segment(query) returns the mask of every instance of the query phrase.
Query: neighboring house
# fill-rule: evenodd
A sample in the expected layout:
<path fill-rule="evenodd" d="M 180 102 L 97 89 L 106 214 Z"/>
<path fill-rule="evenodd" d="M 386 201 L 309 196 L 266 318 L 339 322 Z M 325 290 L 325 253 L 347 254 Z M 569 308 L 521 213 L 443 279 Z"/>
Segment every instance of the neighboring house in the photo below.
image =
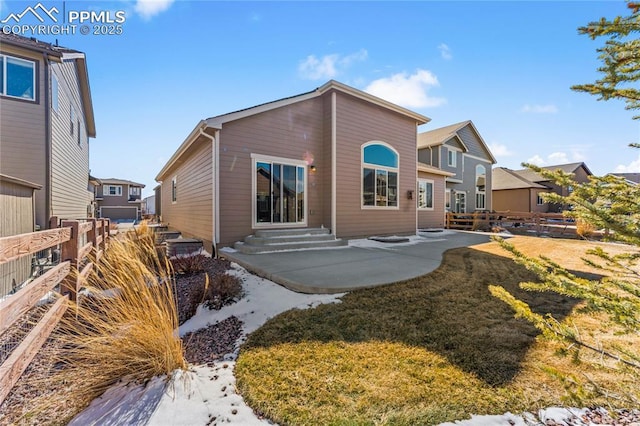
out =
<path fill-rule="evenodd" d="M 611 175 L 621 177 L 627 180 L 628 182 L 636 184 L 640 184 L 640 173 L 610 173 Z"/>
<path fill-rule="evenodd" d="M 101 183 L 96 188 L 95 198 L 97 203 L 97 213 L 99 218 L 108 218 L 115 222 L 124 220 L 128 221 L 141 219 L 142 209 L 142 190 L 146 185 L 127 180 L 112 178 L 106 179 L 99 179 Z"/>
<path fill-rule="evenodd" d="M 156 197 L 154 194 L 153 196 L 149 196 L 144 198 L 142 201 L 142 215 L 154 216 L 156 213 Z"/>
<path fill-rule="evenodd" d="M 35 212 L 37 225 L 43 229 L 47 228 L 51 216 L 73 219 L 86 217 L 92 209 L 88 195 L 89 165 L 89 139 L 96 135 L 93 109 L 86 62 L 84 53 L 17 35 L 0 33 L 0 142 L 0 172 L 42 186 L 42 190 L 35 192 Z"/>
<path fill-rule="evenodd" d="M 562 212 L 566 207 L 562 205 L 546 203 L 541 196 L 542 193 L 551 192 L 564 196 L 569 195 L 573 188 L 569 187 L 560 187 L 552 181 L 529 169 L 515 170 L 500 167 L 492 170 L 493 182 L 494 211 L 539 212 L 543 213 L 550 212 Z M 576 181 L 580 183 L 587 182 L 589 176 L 593 174 L 583 162 L 543 167 L 543 169 L 554 171 L 559 170 L 573 174 Z"/>
<path fill-rule="evenodd" d="M 422 163 L 453 174 L 446 177 L 445 202 L 446 211 L 461 213 L 492 210 L 491 184 L 491 167 L 497 162 L 472 122 L 469 120 L 418 134 L 418 161 Z"/>
<path fill-rule="evenodd" d="M 418 162 L 417 206 L 418 212 L 418 229 L 433 228 L 445 228 L 445 199 L 446 185 L 445 178 L 454 176 L 453 173 L 444 171 L 435 167 Z"/>
<path fill-rule="evenodd" d="M 417 126 L 428 122 L 429 118 L 336 81 L 330 81 L 313 91 L 203 120 L 197 125 L 155 178 L 160 184 L 162 222 L 186 235 L 203 239 L 205 243 L 232 244 L 259 230 L 290 228 L 327 228 L 338 237 L 357 237 L 374 235 L 415 234 L 418 222 L 416 187 L 418 183 L 417 154 Z M 444 177 L 436 168 L 424 172 L 437 185 L 443 185 Z"/>
<path fill-rule="evenodd" d="M 518 175 L 515 171 L 502 167 L 498 167 L 492 170 L 492 185 L 493 207 L 495 211 L 532 212 L 545 213 L 549 211 L 549 206 L 540 195 L 550 190 L 546 186 L 532 182 Z"/>

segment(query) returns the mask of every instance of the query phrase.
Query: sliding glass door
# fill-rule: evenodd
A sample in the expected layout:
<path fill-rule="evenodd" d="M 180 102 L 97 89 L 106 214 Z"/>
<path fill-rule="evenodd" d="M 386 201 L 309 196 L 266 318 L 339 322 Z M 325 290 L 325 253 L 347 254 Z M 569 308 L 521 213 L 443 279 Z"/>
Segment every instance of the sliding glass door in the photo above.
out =
<path fill-rule="evenodd" d="M 306 166 L 279 161 L 255 160 L 254 175 L 255 201 L 255 221 L 257 225 L 282 224 L 302 224 L 306 222 L 305 184 Z"/>

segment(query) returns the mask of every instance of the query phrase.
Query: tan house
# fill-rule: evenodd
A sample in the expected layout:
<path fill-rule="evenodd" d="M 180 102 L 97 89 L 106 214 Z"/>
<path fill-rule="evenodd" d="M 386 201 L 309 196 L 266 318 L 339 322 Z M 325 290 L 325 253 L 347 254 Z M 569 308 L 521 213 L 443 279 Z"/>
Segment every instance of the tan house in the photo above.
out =
<path fill-rule="evenodd" d="M 92 193 L 88 190 L 89 180 L 89 138 L 95 137 L 96 133 L 86 60 L 84 53 L 13 34 L 0 33 L 0 95 L 0 173 L 41 186 L 42 190 L 35 192 L 35 222 L 42 229 L 47 228 L 50 216 L 65 218 L 84 218 L 92 213 L 91 201 Z"/>
<path fill-rule="evenodd" d="M 414 234 L 418 225 L 417 204 L 420 200 L 417 161 L 417 126 L 428 122 L 429 118 L 336 81 L 330 81 L 313 91 L 203 120 L 197 125 L 155 178 L 162 185 L 156 193 L 161 202 L 160 211 L 162 221 L 185 235 L 227 246 L 258 231 L 278 229 L 327 228 L 335 237 L 346 238 L 375 235 Z M 433 209 L 433 224 L 424 216 L 423 227 L 442 226 L 445 208 L 435 199 L 444 189 L 444 176 L 440 169 L 424 166 L 420 172 L 424 179 L 432 181 L 434 186 L 422 185 L 424 207 Z M 427 200 L 427 191 L 431 191 L 432 201 Z"/>
<path fill-rule="evenodd" d="M 110 219 L 114 222 L 125 221 L 135 221 L 141 219 L 142 211 L 142 190 L 146 185 L 128 180 L 112 178 L 106 179 L 99 179 L 100 184 L 95 187 L 95 196 L 97 212 L 97 217 Z"/>
<path fill-rule="evenodd" d="M 541 194 L 551 192 L 564 196 L 570 195 L 572 187 L 561 187 L 531 169 L 513 170 L 501 167 L 492 170 L 493 184 L 492 182 L 493 207 L 495 211 L 532 212 L 546 213 L 551 212 L 560 212 L 565 209 L 562 205 L 546 203 Z M 593 174 L 583 162 L 542 167 L 547 170 L 561 170 L 566 173 L 574 174 L 575 180 L 580 183 L 588 181 L 588 176 Z"/>

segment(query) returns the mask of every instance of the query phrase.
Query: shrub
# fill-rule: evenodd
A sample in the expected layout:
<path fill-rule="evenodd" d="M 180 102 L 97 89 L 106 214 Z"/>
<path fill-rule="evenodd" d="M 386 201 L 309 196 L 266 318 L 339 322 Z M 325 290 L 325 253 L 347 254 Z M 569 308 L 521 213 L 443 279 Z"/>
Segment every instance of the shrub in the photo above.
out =
<path fill-rule="evenodd" d="M 206 271 L 208 257 L 202 254 L 198 254 L 194 255 L 173 257 L 170 261 L 175 272 L 181 274 L 190 275 Z"/>
<path fill-rule="evenodd" d="M 207 282 L 204 287 L 202 299 L 205 306 L 211 309 L 219 310 L 224 306 L 233 302 L 241 296 L 242 292 L 242 281 L 237 277 L 226 274 L 216 275 L 209 283 L 208 276 L 207 277 Z"/>

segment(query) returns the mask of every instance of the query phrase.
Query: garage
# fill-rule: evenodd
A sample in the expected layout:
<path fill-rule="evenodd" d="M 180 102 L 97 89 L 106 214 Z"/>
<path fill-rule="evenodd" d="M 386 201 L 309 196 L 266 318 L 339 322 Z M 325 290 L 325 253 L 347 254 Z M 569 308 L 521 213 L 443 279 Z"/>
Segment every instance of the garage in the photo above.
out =
<path fill-rule="evenodd" d="M 125 220 L 138 220 L 138 211 L 137 207 L 120 207 L 113 206 L 109 207 L 100 207 L 100 218 L 108 218 L 115 222 Z"/>

